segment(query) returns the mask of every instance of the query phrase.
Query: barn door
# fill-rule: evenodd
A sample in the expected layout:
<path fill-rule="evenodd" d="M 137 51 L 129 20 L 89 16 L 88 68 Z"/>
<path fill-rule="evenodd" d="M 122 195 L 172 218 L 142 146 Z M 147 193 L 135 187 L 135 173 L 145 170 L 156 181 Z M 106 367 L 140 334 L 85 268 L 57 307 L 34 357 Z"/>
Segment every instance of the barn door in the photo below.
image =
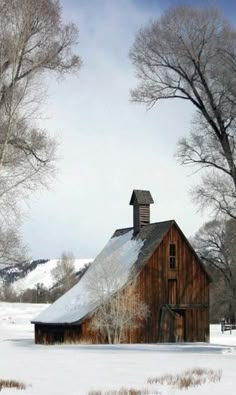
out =
<path fill-rule="evenodd" d="M 175 328 L 175 332 L 176 342 L 183 342 L 185 340 L 184 331 L 184 325 L 185 321 L 184 318 L 184 314 L 182 314 L 176 313 Z"/>
<path fill-rule="evenodd" d="M 175 279 L 169 279 L 168 282 L 168 303 L 173 305 L 177 304 L 177 280 Z"/>

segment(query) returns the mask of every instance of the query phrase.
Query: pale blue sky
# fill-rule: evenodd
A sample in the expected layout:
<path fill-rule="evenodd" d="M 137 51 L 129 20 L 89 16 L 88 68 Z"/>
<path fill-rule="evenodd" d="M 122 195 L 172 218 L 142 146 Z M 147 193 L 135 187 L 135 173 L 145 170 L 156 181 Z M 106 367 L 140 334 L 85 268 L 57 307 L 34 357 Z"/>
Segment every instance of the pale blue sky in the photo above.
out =
<path fill-rule="evenodd" d="M 193 235 L 206 218 L 200 215 L 192 203 L 188 191 L 197 179 L 192 175 L 192 170 L 177 166 L 174 156 L 177 140 L 189 132 L 192 107 L 187 103 L 170 101 L 162 102 L 150 111 L 141 106 L 131 104 L 129 100 L 129 90 L 136 85 L 134 73 L 128 57 L 128 52 L 134 40 L 137 30 L 162 13 L 167 4 L 181 3 L 177 1 L 105 0 L 78 1 L 72 0 L 62 0 L 64 18 L 77 24 L 80 30 L 79 44 L 77 49 L 84 62 L 79 77 L 71 76 L 59 82 L 50 80 L 47 108 L 42 125 L 47 127 L 52 135 L 57 135 L 60 142 L 59 154 L 60 158 L 57 180 L 53 183 L 50 191 L 44 191 L 33 196 L 23 230 L 24 239 L 31 249 L 32 258 L 58 258 L 63 250 L 70 250 L 78 258 L 94 257 L 103 247 L 116 228 L 132 226 L 132 207 L 128 205 L 132 189 L 150 189 L 156 204 L 151 206 L 151 220 L 155 222 L 174 218 L 187 236 Z M 233 2 L 226 0 L 226 10 L 233 18 L 236 8 Z M 187 2 L 194 4 L 200 2 Z"/>

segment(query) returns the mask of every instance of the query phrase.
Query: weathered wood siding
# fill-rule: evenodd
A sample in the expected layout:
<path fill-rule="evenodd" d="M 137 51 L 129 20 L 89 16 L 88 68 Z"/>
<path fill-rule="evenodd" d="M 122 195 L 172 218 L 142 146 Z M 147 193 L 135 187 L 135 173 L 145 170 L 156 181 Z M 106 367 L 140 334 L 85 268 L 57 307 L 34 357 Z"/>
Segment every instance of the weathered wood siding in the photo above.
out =
<path fill-rule="evenodd" d="M 149 306 L 150 312 L 149 317 L 145 325 L 130 332 L 129 337 L 130 342 L 150 342 L 167 341 L 168 337 L 168 333 L 163 334 L 163 328 L 160 329 L 163 306 L 168 305 L 175 311 L 184 315 L 184 341 L 208 341 L 209 335 L 209 281 L 205 272 L 201 266 L 198 259 L 182 234 L 175 225 L 173 225 L 145 266 L 139 275 L 137 285 L 141 300 Z M 169 269 L 169 244 L 176 243 L 176 269 Z M 173 340 L 169 325 L 164 322 L 165 330 L 170 333 L 169 337 L 169 341 Z M 172 295 L 169 295 L 170 287 L 170 279 L 176 283 L 176 297 L 173 294 L 175 292 L 173 282 L 171 287 L 172 291 Z M 173 321 L 168 315 L 168 318 L 162 318 L 165 322 Z M 176 304 L 173 305 L 173 298 L 176 298 Z"/>
<path fill-rule="evenodd" d="M 102 343 L 103 341 L 99 333 L 92 330 L 91 323 L 91 318 L 88 318 L 81 324 L 35 324 L 35 344 L 44 344 L 67 343 L 78 343 L 82 341 L 84 343 Z"/>

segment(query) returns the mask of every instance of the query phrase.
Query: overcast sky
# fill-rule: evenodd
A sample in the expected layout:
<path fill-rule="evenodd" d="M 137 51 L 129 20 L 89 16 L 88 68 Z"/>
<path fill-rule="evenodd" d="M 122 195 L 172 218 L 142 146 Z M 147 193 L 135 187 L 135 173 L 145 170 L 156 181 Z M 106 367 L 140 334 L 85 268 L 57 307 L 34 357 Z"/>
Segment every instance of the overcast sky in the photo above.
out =
<path fill-rule="evenodd" d="M 132 207 L 128 204 L 133 189 L 149 189 L 155 202 L 151 207 L 151 222 L 175 219 L 187 237 L 193 235 L 207 218 L 197 211 L 191 200 L 189 191 L 197 180 L 192 169 L 177 165 L 174 155 L 178 139 L 188 133 L 191 126 L 192 108 L 188 103 L 177 101 L 161 102 L 149 112 L 143 106 L 129 103 L 130 89 L 136 85 L 133 69 L 128 57 L 128 52 L 134 41 L 136 31 L 153 19 L 158 18 L 165 9 L 182 2 L 175 0 L 61 0 L 64 18 L 72 21 L 79 27 L 80 33 L 77 51 L 83 60 L 83 66 L 78 77 L 74 76 L 67 77 L 62 81 L 50 81 L 45 119 L 42 123 L 52 135 L 57 135 L 60 143 L 57 179 L 53 183 L 50 190 L 36 194 L 32 197 L 23 229 L 23 236 L 30 249 L 32 258 L 58 258 L 62 251 L 72 251 L 77 258 L 95 257 L 110 237 L 116 228 L 132 226 Z M 236 5 L 233 0 L 215 1 L 200 1 L 184 1 L 193 5 L 202 4 L 216 4 L 223 8 L 228 18 L 235 20 Z"/>

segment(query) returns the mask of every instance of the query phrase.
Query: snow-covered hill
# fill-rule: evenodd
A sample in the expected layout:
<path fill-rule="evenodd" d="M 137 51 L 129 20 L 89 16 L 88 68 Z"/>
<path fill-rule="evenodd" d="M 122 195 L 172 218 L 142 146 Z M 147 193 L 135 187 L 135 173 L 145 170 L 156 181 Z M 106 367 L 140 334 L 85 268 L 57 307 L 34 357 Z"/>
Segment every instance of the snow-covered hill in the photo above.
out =
<path fill-rule="evenodd" d="M 58 262 L 58 259 L 53 259 L 49 260 L 43 260 L 35 261 L 29 265 L 23 266 L 16 266 L 6 269 L 5 267 L 4 271 L 0 272 L 0 276 L 7 278 L 8 280 L 16 291 L 24 290 L 29 288 L 31 289 L 35 288 L 38 283 L 43 284 L 47 288 L 51 288 L 53 285 L 53 280 L 51 272 L 56 266 Z M 75 266 L 76 272 L 81 271 L 87 264 L 94 259 L 75 259 Z"/>

